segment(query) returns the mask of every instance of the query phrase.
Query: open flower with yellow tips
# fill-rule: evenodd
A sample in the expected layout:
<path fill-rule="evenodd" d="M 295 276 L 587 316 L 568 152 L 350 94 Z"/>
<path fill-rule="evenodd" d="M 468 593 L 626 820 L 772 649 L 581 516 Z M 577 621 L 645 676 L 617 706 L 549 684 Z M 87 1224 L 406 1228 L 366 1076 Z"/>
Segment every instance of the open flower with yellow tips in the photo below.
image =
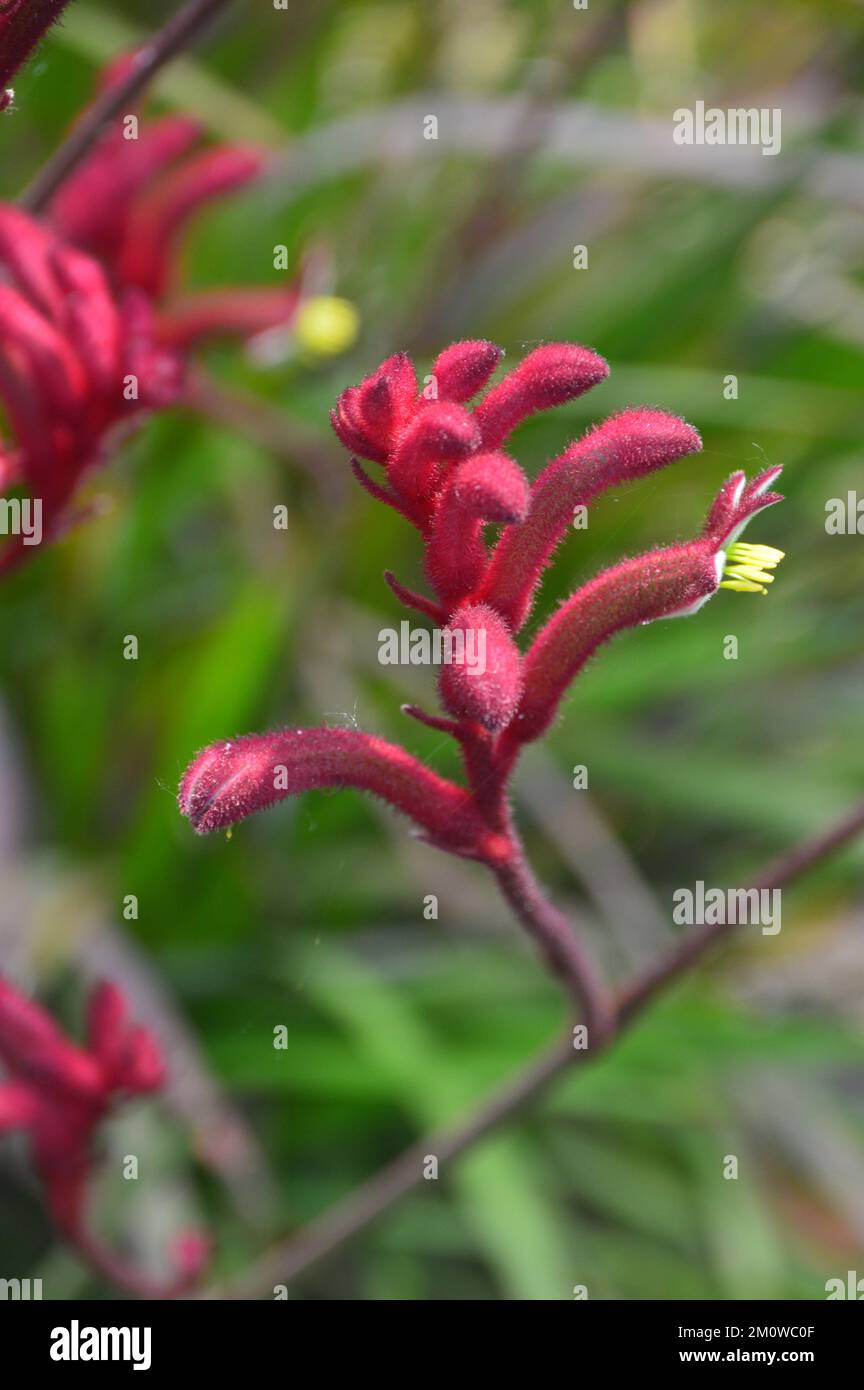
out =
<path fill-rule="evenodd" d="M 457 739 L 465 766 L 464 784 L 440 777 L 400 747 L 357 729 L 291 729 L 218 742 L 203 750 L 188 768 L 180 787 L 179 806 L 200 834 L 223 828 L 292 794 L 318 787 L 350 787 L 375 794 L 409 817 L 422 838 L 440 849 L 484 862 L 494 873 L 505 896 L 602 1034 L 609 1010 L 572 933 L 542 896 L 524 857 L 509 802 L 510 778 L 524 745 L 544 735 L 558 714 L 573 682 L 598 649 L 617 634 L 656 620 L 693 614 L 722 587 L 762 592 L 782 552 L 737 541 L 747 521 L 782 498 L 770 489 L 781 469 L 771 468 L 748 483 L 742 471 L 722 485 L 699 537 L 622 560 L 581 586 L 564 602 L 524 649 L 518 637 L 531 612 L 544 572 L 569 533 L 575 507 L 701 450 L 701 438 L 688 422 L 656 408 L 626 408 L 599 424 L 546 465 L 532 484 L 505 448 L 510 434 L 526 417 L 584 394 L 608 375 L 608 364 L 590 349 L 567 343 L 543 344 L 489 388 L 503 353 L 483 340 L 453 344 L 440 355 L 432 367 L 433 392 L 419 390 L 412 361 L 403 353 L 390 357 L 370 377 L 343 392 L 332 415 L 334 431 L 353 456 L 354 475 L 376 500 L 395 509 L 421 533 L 429 593 L 411 592 L 387 570 L 384 577 L 400 601 L 451 633 L 482 635 L 486 659 L 482 673 L 448 665 L 439 680 L 442 715 L 405 705 L 403 712 Z M 370 475 L 359 458 L 382 470 Z"/>

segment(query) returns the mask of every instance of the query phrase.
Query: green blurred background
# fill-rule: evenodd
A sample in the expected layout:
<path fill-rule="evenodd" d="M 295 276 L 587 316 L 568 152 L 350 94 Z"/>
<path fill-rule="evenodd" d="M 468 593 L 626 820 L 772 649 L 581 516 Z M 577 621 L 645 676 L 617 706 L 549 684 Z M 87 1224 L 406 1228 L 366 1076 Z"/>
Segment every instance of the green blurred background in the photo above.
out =
<path fill-rule="evenodd" d="M 404 616 L 380 575 L 421 582 L 417 535 L 355 487 L 326 417 L 336 394 L 397 348 L 410 348 L 422 375 L 441 346 L 458 337 L 491 336 L 513 360 L 541 339 L 584 341 L 611 361 L 611 379 L 582 400 L 524 425 L 513 444 L 530 474 L 592 420 L 626 404 L 654 404 L 685 415 L 704 432 L 705 454 L 602 500 L 562 550 L 535 617 L 541 621 L 576 583 L 616 557 L 694 533 L 719 482 L 733 470 L 784 463 L 786 501 L 747 534 L 788 553 L 769 598 L 723 593 L 696 618 L 627 634 L 589 668 L 552 734 L 520 769 L 515 800 L 535 866 L 612 976 L 626 977 L 672 942 L 671 892 L 682 885 L 742 883 L 762 862 L 853 804 L 861 789 L 862 537 L 826 535 L 825 502 L 861 485 L 864 264 L 864 8 L 844 0 L 634 0 L 575 11 L 568 0 L 392 0 L 288 5 L 240 2 L 205 47 L 164 74 L 156 105 L 196 112 L 213 135 L 268 144 L 278 156 L 273 177 L 201 218 L 184 252 L 188 285 L 274 284 L 273 245 L 324 248 L 363 322 L 355 348 L 323 366 L 295 354 L 268 368 L 231 347 L 208 354 L 231 424 L 176 410 L 150 423 L 89 485 L 101 514 L 4 583 L 0 608 L 0 963 L 77 1031 L 88 980 L 115 976 L 169 1046 L 175 1076 L 167 1099 L 126 1109 L 105 1131 L 97 1214 L 108 1237 L 156 1267 L 178 1225 L 204 1218 L 215 1234 L 219 1277 L 238 1276 L 266 1242 L 317 1214 L 425 1130 L 455 1118 L 556 1035 L 563 1005 L 481 870 L 420 847 L 390 813 L 355 794 L 308 794 L 221 836 L 198 841 L 175 807 L 175 785 L 192 754 L 210 739 L 282 724 L 353 724 L 400 741 L 445 773 L 457 768 L 448 741 L 399 715 L 402 700 L 433 701 L 431 673 L 377 665 L 377 632 Z M 578 1284 L 594 1299 L 824 1298 L 825 1280 L 864 1266 L 862 844 L 785 894 L 781 935 L 745 931 L 734 950 L 676 990 L 604 1061 L 563 1081 L 535 1112 L 417 1191 L 365 1236 L 291 1285 L 291 1296 L 331 1299 L 568 1299 Z M 98 65 L 176 9 L 166 2 L 76 3 L 17 86 L 18 112 L 0 121 L 2 197 L 16 198 L 89 95 Z M 0 1275 L 43 1277 L 45 1297 L 105 1297 L 110 1293 L 53 1241 L 20 1149 L 5 1143 L 0 1156 Z M 673 146 L 670 113 L 696 101 L 783 109 L 783 153 Z M 140 1180 L 121 1180 L 125 1153 L 139 1155 Z M 575 765 L 589 767 L 589 791 L 572 790 Z M 425 114 L 439 118 L 438 141 L 421 138 Z M 125 635 L 138 636 L 139 660 L 123 660 Z M 724 1156 L 738 1156 L 739 1180 L 723 1179 Z M 289 506 L 289 530 L 272 527 L 277 504 Z M 438 920 L 424 920 L 425 895 L 438 895 Z M 588 269 L 572 268 L 576 244 L 588 246 Z M 723 398 L 727 375 L 738 376 L 738 400 Z"/>

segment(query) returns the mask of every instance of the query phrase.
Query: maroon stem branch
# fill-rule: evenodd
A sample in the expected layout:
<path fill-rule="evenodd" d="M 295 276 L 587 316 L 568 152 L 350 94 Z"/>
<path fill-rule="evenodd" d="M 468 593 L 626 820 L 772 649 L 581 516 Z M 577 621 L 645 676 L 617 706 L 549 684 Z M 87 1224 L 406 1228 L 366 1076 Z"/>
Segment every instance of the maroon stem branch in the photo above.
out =
<path fill-rule="evenodd" d="M 639 1015 L 652 1000 L 697 963 L 734 927 L 712 925 L 690 936 L 619 995 L 614 1029 L 590 1049 L 575 1050 L 570 1033 L 557 1041 L 514 1078 L 508 1081 L 463 1121 L 420 1140 L 316 1220 L 261 1256 L 235 1285 L 206 1290 L 198 1297 L 248 1299 L 270 1295 L 275 1284 L 288 1282 L 362 1232 L 422 1181 L 425 1155 L 433 1154 L 442 1162 L 454 1160 L 538 1099 L 564 1071 L 594 1061 Z M 749 885 L 758 888 L 777 888 L 787 885 L 853 840 L 864 828 L 864 803 L 822 833 L 805 841 L 764 870 Z"/>
<path fill-rule="evenodd" d="M 229 4 L 231 0 L 188 0 L 187 4 L 149 41 L 138 50 L 123 79 L 100 95 L 75 126 L 65 141 L 43 167 L 21 198 L 22 205 L 32 212 L 42 212 L 59 187 L 83 159 L 109 123 L 119 115 L 127 113 L 140 93 L 164 65 L 195 40 L 214 17 Z"/>
<path fill-rule="evenodd" d="M 540 948 L 553 972 L 561 978 L 580 1012 L 592 1047 L 602 1042 L 615 1025 L 613 1001 L 599 973 L 567 918 L 547 900 L 518 843 L 514 844 L 514 857 L 503 864 L 492 867 L 503 896 Z"/>
<path fill-rule="evenodd" d="M 4 88 L 6 84 L 24 64 L 50 27 L 59 19 L 70 0 L 8 0 L 0 5 L 0 89 Z M 9 103 L 12 94 L 0 90 L 0 110 L 4 109 Z"/>

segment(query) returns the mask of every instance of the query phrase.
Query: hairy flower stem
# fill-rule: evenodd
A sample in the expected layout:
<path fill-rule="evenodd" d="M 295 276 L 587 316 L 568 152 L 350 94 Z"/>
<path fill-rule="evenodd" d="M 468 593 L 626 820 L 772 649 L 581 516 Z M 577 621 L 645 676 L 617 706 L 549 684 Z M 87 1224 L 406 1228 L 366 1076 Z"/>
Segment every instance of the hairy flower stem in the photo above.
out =
<path fill-rule="evenodd" d="M 47 31 L 61 16 L 70 0 L 6 0 L 0 6 L 0 111 L 10 104 L 12 93 L 5 90 L 6 84 L 27 61 Z"/>
<path fill-rule="evenodd" d="M 548 899 L 530 866 L 510 809 L 507 791 L 512 761 L 506 765 L 497 757 L 493 740 L 478 724 L 464 723 L 460 734 L 464 763 L 475 804 L 486 819 L 490 833 L 505 847 L 485 861 L 495 877 L 503 897 L 536 943 L 550 969 L 564 984 L 588 1032 L 590 1046 L 597 1046 L 608 1034 L 613 1024 L 614 1012 L 611 997 L 602 979 L 566 917 Z"/>
<path fill-rule="evenodd" d="M 119 115 L 128 112 L 135 99 L 164 65 L 195 40 L 205 27 L 232 0 L 190 0 L 155 37 L 140 48 L 123 79 L 106 89 L 90 107 L 55 154 L 43 167 L 21 198 L 21 204 L 31 212 L 43 212 L 59 187 L 84 158 L 110 122 Z"/>
<path fill-rule="evenodd" d="M 590 958 L 566 917 L 547 899 L 530 866 L 515 832 L 511 829 L 512 857 L 502 862 L 490 865 L 503 896 L 539 947 L 550 968 L 564 983 L 570 996 L 575 1002 L 588 1033 L 589 1045 L 600 1045 L 610 1033 L 614 1023 L 614 1010 L 609 992 Z"/>

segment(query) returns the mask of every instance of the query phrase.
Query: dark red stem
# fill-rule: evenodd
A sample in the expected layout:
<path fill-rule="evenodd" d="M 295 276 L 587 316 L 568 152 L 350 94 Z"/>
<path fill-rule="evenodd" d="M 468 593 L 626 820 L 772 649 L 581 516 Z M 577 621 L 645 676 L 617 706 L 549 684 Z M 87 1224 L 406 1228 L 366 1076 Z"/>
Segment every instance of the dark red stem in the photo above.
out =
<path fill-rule="evenodd" d="M 9 0 L 4 4 L 0 3 L 0 88 L 4 88 L 17 71 L 23 66 L 47 31 L 60 17 L 70 0 Z M 0 111 L 11 103 L 11 94 L 0 90 Z"/>

